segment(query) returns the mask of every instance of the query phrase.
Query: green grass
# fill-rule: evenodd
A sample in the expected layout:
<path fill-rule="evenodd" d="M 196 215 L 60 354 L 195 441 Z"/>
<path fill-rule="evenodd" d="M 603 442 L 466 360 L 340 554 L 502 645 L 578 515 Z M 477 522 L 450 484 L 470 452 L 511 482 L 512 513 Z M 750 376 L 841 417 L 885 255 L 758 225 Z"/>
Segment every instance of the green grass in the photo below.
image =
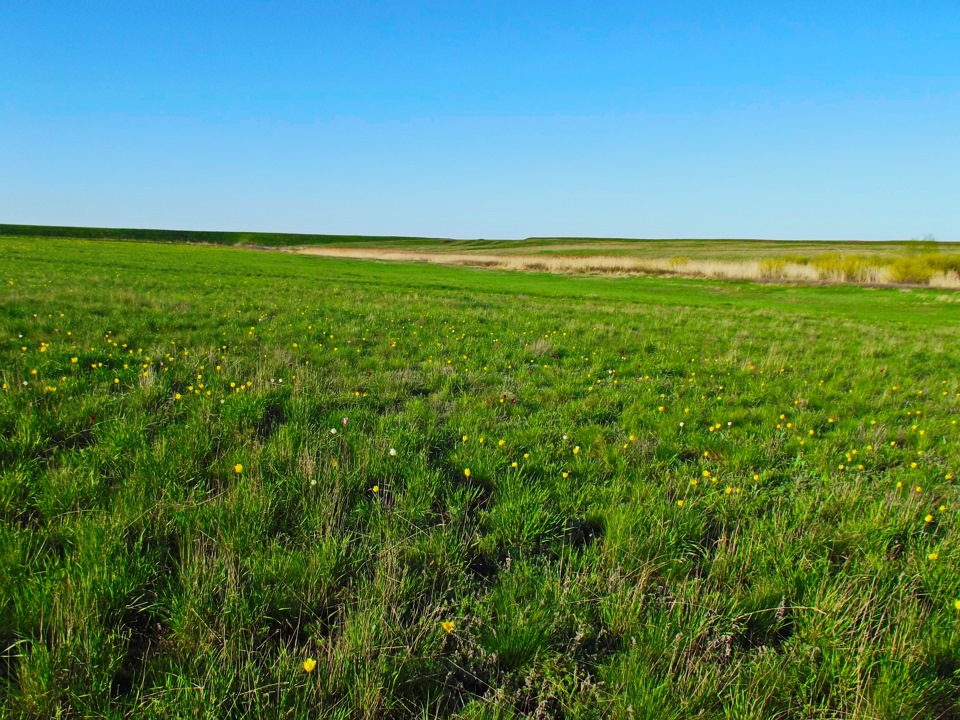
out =
<path fill-rule="evenodd" d="M 808 261 L 821 255 L 854 257 L 873 260 L 923 254 L 937 254 L 950 258 L 960 255 L 960 243 L 945 243 L 928 240 L 856 241 L 785 241 L 754 239 L 641 239 L 615 238 L 531 238 L 511 240 L 428 238 L 419 237 L 205 231 L 45 226 L 0 224 L 0 236 L 36 238 L 102 239 L 149 242 L 206 244 L 232 246 L 250 245 L 271 248 L 318 246 L 487 254 L 592 257 L 600 255 L 645 259 L 684 258 L 725 261 L 746 259 L 787 257 L 792 261 Z"/>
<path fill-rule="evenodd" d="M 944 291 L 782 286 L 645 277 L 610 279 L 335 260 L 207 246 L 15 237 L 0 237 L 0 713 L 11 717 L 654 718 L 960 718 L 960 544 L 956 528 L 960 460 L 960 302 Z"/>
<path fill-rule="evenodd" d="M 414 247 L 424 243 L 429 244 L 445 241 L 432 239 L 389 236 L 366 236 L 278 233 L 203 231 L 181 230 L 77 227 L 0 224 L 0 235 L 35 238 L 103 239 L 129 241 L 172 243 L 190 243 L 227 246 L 248 245 L 275 248 L 291 246 L 331 244 Z"/>

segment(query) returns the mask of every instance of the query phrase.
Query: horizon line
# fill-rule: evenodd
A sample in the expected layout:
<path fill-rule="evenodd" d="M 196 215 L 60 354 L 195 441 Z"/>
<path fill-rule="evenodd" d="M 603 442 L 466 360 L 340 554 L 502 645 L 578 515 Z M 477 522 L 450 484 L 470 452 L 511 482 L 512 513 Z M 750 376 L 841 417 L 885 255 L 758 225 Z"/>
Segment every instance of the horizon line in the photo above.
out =
<path fill-rule="evenodd" d="M 32 231 L 40 231 L 38 235 L 50 237 L 70 237 L 69 234 L 54 235 L 49 231 L 82 232 L 84 238 L 93 238 L 96 231 L 112 235 L 118 233 L 144 233 L 175 236 L 184 234 L 197 235 L 298 237 L 309 238 L 334 238 L 412 240 L 431 240 L 445 242 L 520 242 L 536 240 L 562 240 L 640 242 L 772 242 L 795 243 L 801 242 L 871 244 L 930 243 L 940 244 L 955 243 L 960 241 L 937 239 L 933 237 L 874 240 L 854 239 L 794 238 L 724 237 L 646 237 L 567 235 L 535 235 L 519 238 L 452 237 L 420 235 L 383 235 L 356 233 L 293 232 L 254 230 L 206 230 L 175 228 L 117 227 L 4 223 L 0 223 L 0 235 L 28 235 Z"/>

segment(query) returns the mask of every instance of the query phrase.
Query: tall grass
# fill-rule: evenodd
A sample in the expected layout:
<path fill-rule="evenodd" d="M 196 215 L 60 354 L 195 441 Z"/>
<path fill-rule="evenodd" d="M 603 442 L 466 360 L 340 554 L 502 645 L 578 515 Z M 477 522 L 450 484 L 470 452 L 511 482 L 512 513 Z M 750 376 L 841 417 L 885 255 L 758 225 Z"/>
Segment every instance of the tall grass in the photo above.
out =
<path fill-rule="evenodd" d="M 701 260 L 678 256 L 666 258 L 638 258 L 621 255 L 529 255 L 514 253 L 500 255 L 471 252 L 408 250 L 387 248 L 338 247 L 309 247 L 298 251 L 307 254 L 329 257 L 383 260 L 390 262 L 416 262 L 562 274 L 657 275 L 744 280 L 785 280 L 799 282 L 824 282 L 866 284 L 893 284 L 930 285 L 946 288 L 960 288 L 960 258 L 946 255 L 906 256 L 898 259 L 874 256 L 827 253 L 812 257 L 791 255 L 750 260 Z"/>

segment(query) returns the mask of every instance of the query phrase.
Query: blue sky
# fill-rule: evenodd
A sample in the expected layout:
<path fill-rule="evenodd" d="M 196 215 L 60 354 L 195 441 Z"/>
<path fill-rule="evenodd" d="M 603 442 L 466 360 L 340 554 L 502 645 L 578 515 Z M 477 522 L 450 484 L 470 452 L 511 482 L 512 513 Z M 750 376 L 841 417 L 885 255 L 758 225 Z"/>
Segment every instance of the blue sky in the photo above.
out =
<path fill-rule="evenodd" d="M 932 234 L 942 240 L 960 240 L 960 2 L 644 2 L 640 3 L 486 2 L 75 2 L 7 0 L 0 5 L 0 222 L 107 226 L 474 237 L 576 236 L 900 239 Z"/>

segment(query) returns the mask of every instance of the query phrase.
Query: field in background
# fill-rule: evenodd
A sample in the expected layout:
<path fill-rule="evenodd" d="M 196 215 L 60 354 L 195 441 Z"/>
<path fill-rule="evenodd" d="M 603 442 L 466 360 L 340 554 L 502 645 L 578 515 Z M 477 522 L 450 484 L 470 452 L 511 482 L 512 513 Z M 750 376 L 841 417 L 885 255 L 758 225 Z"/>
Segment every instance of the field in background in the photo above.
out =
<path fill-rule="evenodd" d="M 429 250 L 412 250 L 389 248 L 318 246 L 296 249 L 301 254 L 327 257 L 360 259 L 393 262 L 413 262 L 487 268 L 512 271 L 602 275 L 653 275 L 732 280 L 754 280 L 775 282 L 926 286 L 948 289 L 960 289 L 960 255 L 934 254 L 890 256 L 880 255 L 845 255 L 828 252 L 812 257 L 792 255 L 749 260 L 749 249 L 741 247 L 742 259 L 692 259 L 686 256 L 654 257 L 637 257 L 631 254 L 609 255 L 595 248 L 591 254 L 559 254 L 549 250 L 533 255 L 514 250 L 491 254 L 487 247 L 471 252 L 447 249 Z M 741 241 L 711 241 L 717 244 L 735 244 Z M 640 243 L 657 241 L 634 241 Z"/>
<path fill-rule="evenodd" d="M 295 248 L 297 252 L 320 256 L 403 262 L 426 262 L 508 270 L 578 274 L 637 275 L 649 274 L 699 278 L 827 283 L 916 285 L 960 289 L 960 244 L 929 241 L 876 242 L 775 241 L 753 240 L 645 240 L 532 238 L 518 241 L 461 241 L 445 240 L 423 241 L 378 239 L 373 243 L 331 240 Z"/>
<path fill-rule="evenodd" d="M 760 240 L 641 240 L 589 238 L 530 238 L 523 240 L 466 240 L 396 237 L 79 228 L 0 225 L 0 235 L 127 240 L 211 244 L 293 251 L 320 256 L 403 262 L 423 262 L 511 270 L 572 274 L 655 275 L 813 283 L 836 283 L 913 285 L 960 289 L 960 243 L 940 243 L 930 240 L 875 242 L 778 241 Z"/>
<path fill-rule="evenodd" d="M 599 277 L 367 262 L 207 246 L 20 237 L 0 237 L 0 715 L 16 717 L 649 718 L 960 718 L 960 540 L 957 533 L 960 457 L 960 302 L 942 290 L 782 285 L 652 277 Z"/>

